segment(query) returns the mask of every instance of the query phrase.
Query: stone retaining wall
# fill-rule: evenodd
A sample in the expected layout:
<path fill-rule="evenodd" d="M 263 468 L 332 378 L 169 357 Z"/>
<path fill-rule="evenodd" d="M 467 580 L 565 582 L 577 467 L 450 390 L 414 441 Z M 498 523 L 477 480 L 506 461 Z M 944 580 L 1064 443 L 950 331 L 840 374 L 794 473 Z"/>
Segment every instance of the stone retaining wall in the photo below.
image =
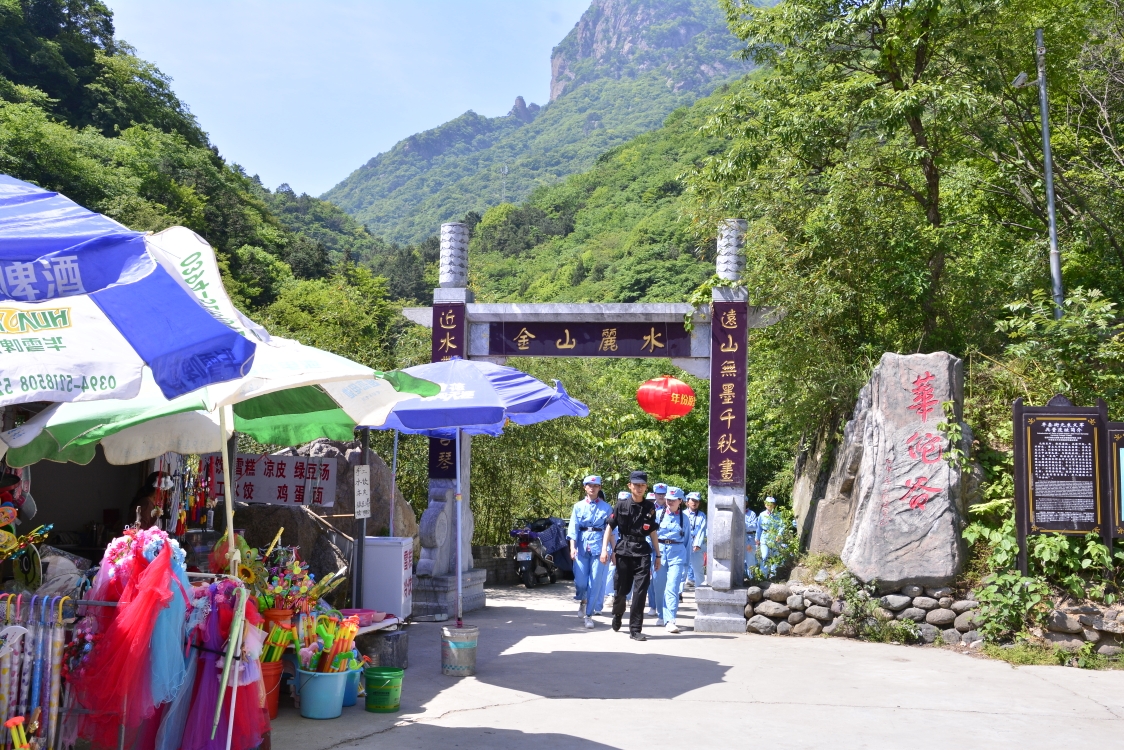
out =
<path fill-rule="evenodd" d="M 1080 650 L 1086 643 L 1094 643 L 1096 652 L 1104 656 L 1117 656 L 1124 652 L 1124 608 L 1118 605 L 1113 607 L 1099 607 L 1095 605 L 1063 606 L 1054 610 L 1048 615 L 1046 629 L 1035 628 L 1030 632 L 1051 644 L 1070 651 Z"/>
<path fill-rule="evenodd" d="M 844 619 L 845 602 L 835 597 L 823 586 L 794 582 L 774 583 L 765 587 L 753 586 L 748 589 L 746 607 L 747 633 L 813 636 L 821 634 L 851 637 Z M 940 639 L 949 644 L 961 644 L 979 648 L 983 638 L 976 629 L 978 603 L 970 599 L 956 599 L 949 588 L 925 588 L 907 584 L 899 591 L 881 596 L 874 616 L 882 620 L 910 620 L 916 623 L 922 640 L 929 644 Z"/>

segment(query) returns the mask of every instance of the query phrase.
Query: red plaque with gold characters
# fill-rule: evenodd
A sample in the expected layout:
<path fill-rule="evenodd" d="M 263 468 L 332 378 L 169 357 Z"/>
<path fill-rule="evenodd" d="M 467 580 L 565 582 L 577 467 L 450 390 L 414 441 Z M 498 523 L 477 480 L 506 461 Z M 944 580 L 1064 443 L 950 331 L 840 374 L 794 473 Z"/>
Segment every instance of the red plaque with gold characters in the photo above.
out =
<path fill-rule="evenodd" d="M 467 342 L 466 331 L 466 305 L 462 303 L 434 303 L 432 310 L 432 337 L 431 362 L 447 361 L 455 356 L 467 360 L 466 346 Z"/>
<path fill-rule="evenodd" d="M 717 487 L 742 487 L 745 483 L 746 415 L 748 306 L 746 302 L 717 302 L 713 303 L 711 340 L 710 408 L 709 485 Z"/>

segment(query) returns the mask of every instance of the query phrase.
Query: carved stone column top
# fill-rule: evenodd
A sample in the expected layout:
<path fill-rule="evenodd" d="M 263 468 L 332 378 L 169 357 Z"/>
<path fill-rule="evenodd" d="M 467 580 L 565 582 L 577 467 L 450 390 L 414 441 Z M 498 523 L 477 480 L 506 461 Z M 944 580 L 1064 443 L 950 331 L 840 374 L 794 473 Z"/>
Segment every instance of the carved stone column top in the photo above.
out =
<path fill-rule="evenodd" d="M 744 219 L 725 219 L 719 223 L 717 247 L 716 272 L 719 278 L 725 281 L 741 281 L 744 269 L 744 257 L 742 251 L 744 246 L 747 223 Z"/>
<path fill-rule="evenodd" d="M 466 224 L 459 222 L 441 224 L 440 238 L 439 286 L 443 288 L 457 288 L 467 286 L 468 278 L 468 253 L 469 231 Z"/>

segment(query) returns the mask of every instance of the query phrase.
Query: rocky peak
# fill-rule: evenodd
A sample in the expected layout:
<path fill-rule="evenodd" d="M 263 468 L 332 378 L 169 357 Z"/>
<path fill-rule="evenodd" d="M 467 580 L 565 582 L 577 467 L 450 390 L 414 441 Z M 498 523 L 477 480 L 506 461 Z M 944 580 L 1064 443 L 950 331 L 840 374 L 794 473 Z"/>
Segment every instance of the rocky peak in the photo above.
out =
<path fill-rule="evenodd" d="M 553 51 L 550 101 L 586 82 L 606 77 L 614 78 L 633 77 L 649 70 L 666 69 L 668 86 L 676 90 L 696 88 L 711 78 L 728 75 L 743 64 L 732 59 L 732 53 L 740 46 L 730 33 L 716 3 L 705 0 L 594 0 L 574 28 Z"/>
<path fill-rule="evenodd" d="M 533 121 L 540 109 L 539 105 L 533 103 L 528 106 L 522 96 L 517 96 L 512 109 L 508 112 L 508 116 L 511 116 L 525 123 L 529 123 Z"/>

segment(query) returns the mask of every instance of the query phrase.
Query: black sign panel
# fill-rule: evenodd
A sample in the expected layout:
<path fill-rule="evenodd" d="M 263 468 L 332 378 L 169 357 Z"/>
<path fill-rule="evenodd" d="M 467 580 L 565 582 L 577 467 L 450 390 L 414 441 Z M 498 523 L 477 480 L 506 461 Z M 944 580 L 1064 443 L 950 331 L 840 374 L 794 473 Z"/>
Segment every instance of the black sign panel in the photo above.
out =
<path fill-rule="evenodd" d="M 517 323 L 490 323 L 489 354 L 493 356 L 640 357 L 649 358 L 690 357 L 690 333 L 678 322 L 637 323 L 633 322 L 593 323 L 540 322 Z"/>
<path fill-rule="evenodd" d="M 434 303 L 432 311 L 431 362 L 447 361 L 453 357 L 467 358 L 466 347 L 466 307 L 464 303 Z"/>
<path fill-rule="evenodd" d="M 708 469 L 709 485 L 717 487 L 745 487 L 747 372 L 748 303 L 741 302 L 714 302 L 711 344 L 711 358 Z"/>
<path fill-rule="evenodd" d="M 1014 403 L 1014 458 L 1016 523 L 1020 546 L 1020 570 L 1027 571 L 1026 537 L 1033 534 L 1056 533 L 1079 535 L 1098 533 L 1110 545 L 1112 532 L 1110 500 L 1112 494 L 1108 426 L 1106 408 L 1102 400 L 1097 407 L 1075 407 L 1065 397 L 1055 396 L 1046 407 L 1025 407 L 1020 399 Z"/>
<path fill-rule="evenodd" d="M 454 439 L 429 438 L 429 477 L 439 479 L 456 479 L 456 443 Z"/>
<path fill-rule="evenodd" d="M 1028 485 L 1028 519 L 1031 533 L 1054 531 L 1083 534 L 1100 528 L 1102 508 L 1100 466 L 1097 459 L 1103 438 L 1099 417 L 1061 414 L 1025 416 L 1025 429 Z"/>

